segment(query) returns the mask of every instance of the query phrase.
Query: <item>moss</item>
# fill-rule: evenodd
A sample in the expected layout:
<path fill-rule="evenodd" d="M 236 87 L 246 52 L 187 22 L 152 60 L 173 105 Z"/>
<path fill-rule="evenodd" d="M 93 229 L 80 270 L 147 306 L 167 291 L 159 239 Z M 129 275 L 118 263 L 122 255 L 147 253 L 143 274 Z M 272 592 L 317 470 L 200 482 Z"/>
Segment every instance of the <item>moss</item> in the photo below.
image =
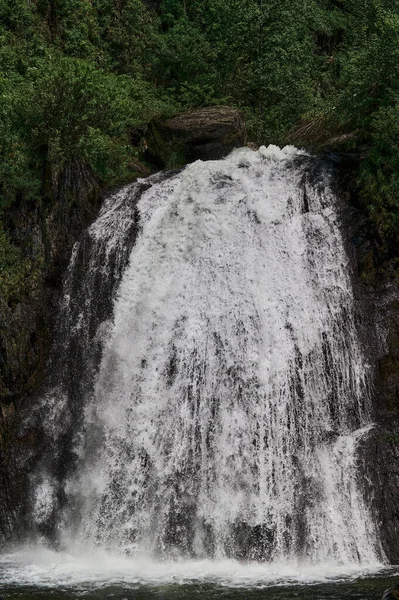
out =
<path fill-rule="evenodd" d="M 5 305 L 10 306 L 14 305 L 20 301 L 21 297 L 25 297 L 36 283 L 40 275 L 40 260 L 34 260 L 24 257 L 21 249 L 11 243 L 0 222 L 0 305 L 4 309 Z"/>
<path fill-rule="evenodd" d="M 381 442 L 395 445 L 399 446 L 399 431 L 393 431 L 395 432 L 390 432 L 385 434 L 380 438 Z"/>
<path fill-rule="evenodd" d="M 374 260 L 373 254 L 370 250 L 364 257 L 360 266 L 360 274 L 361 278 L 364 283 L 372 285 L 375 283 L 377 275 Z"/>
<path fill-rule="evenodd" d="M 184 150 L 184 149 L 181 148 L 173 150 L 168 157 L 166 165 L 167 170 L 168 169 L 173 169 L 178 168 L 184 166 L 187 162 L 187 156 Z"/>

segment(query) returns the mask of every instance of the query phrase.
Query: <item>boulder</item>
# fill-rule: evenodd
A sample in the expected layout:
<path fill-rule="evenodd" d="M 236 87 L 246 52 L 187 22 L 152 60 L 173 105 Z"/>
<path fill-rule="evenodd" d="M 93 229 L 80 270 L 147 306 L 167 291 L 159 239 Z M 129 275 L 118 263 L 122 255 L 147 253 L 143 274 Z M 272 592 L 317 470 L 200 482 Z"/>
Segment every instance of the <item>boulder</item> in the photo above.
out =
<path fill-rule="evenodd" d="M 179 114 L 166 120 L 155 120 L 150 123 L 145 136 L 146 158 L 161 168 L 175 168 L 198 159 L 205 160 L 213 160 L 223 158 L 229 154 L 233 149 L 245 145 L 246 141 L 245 121 L 242 112 L 235 108 L 223 106 L 214 106 L 202 108 Z"/>

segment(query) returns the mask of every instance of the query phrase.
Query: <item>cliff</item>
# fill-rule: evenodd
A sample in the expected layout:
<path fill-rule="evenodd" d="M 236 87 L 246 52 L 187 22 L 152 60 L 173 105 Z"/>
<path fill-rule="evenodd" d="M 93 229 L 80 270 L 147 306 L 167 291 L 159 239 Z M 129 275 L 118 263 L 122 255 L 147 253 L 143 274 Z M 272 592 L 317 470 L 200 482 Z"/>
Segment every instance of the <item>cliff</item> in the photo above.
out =
<path fill-rule="evenodd" d="M 17 521 L 21 527 L 21 511 L 26 500 L 27 478 L 40 448 L 39 431 L 24 418 L 33 410 L 36 398 L 44 382 L 46 365 L 53 338 L 53 330 L 63 275 L 74 243 L 96 214 L 104 193 L 100 183 L 83 164 L 69 164 L 55 181 L 48 186 L 46 197 L 39 206 L 33 206 L 22 198 L 9 209 L 4 220 L 4 225 L 14 246 L 22 251 L 22 258 L 27 258 L 29 266 L 19 285 L 6 294 L 0 295 L 0 537 L 8 538 Z"/>
<path fill-rule="evenodd" d="M 107 191 L 88 166 L 78 162 L 71 162 L 55 177 L 45 176 L 42 202 L 34 204 L 21 197 L 7 212 L 3 220 L 5 229 L 14 247 L 21 251 L 27 266 L 20 279 L 10 292 L 4 285 L 0 300 L 0 537 L 7 540 L 15 531 L 15 527 L 24 529 L 23 516 L 28 499 L 27 494 L 29 474 L 45 449 L 39 422 L 31 417 L 47 377 L 46 368 L 54 338 L 54 330 L 64 275 L 74 244 L 95 217 Z M 197 147 L 202 146 L 202 158 L 223 158 L 234 148 L 242 145 L 245 139 L 245 124 L 241 113 L 237 109 L 226 107 L 214 107 L 180 114 L 162 126 L 164 152 L 162 156 L 167 165 L 175 161 L 177 146 L 181 155 L 183 147 L 187 154 L 185 161 L 198 158 Z M 144 148 L 149 146 L 154 132 L 161 122 L 157 121 L 145 126 L 140 134 L 140 141 Z M 148 175 L 151 170 L 138 161 L 134 169 L 142 175 Z M 160 158 L 155 153 L 145 157 L 153 161 L 153 170 L 157 170 Z"/>
<path fill-rule="evenodd" d="M 73 245 L 97 213 L 105 194 L 100 182 L 86 166 L 77 163 L 69 165 L 56 181 L 47 186 L 48 203 L 34 208 L 22 199 L 8 212 L 5 223 L 13 243 L 19 246 L 34 266 L 26 275 L 19 296 L 1 297 L 0 336 L 0 537 L 4 540 L 24 532 L 26 508 L 30 500 L 27 494 L 30 473 L 40 457 L 48 450 L 44 445 L 39 424 L 31 418 L 45 381 L 46 366 L 51 348 L 63 277 Z M 359 454 L 366 492 L 381 528 L 381 544 L 389 560 L 394 563 L 399 562 L 399 542 L 396 532 L 399 527 L 399 511 L 396 499 L 399 486 L 399 290 L 390 264 L 381 262 L 368 230 L 368 223 L 350 191 L 351 165 L 345 164 L 338 169 L 337 178 L 343 203 L 343 228 L 352 262 L 353 279 L 357 300 L 357 318 L 370 368 L 375 427 L 363 443 Z M 142 142 L 155 160 L 168 164 L 175 160 L 174 147 L 187 160 L 197 158 L 219 158 L 226 155 L 235 144 L 241 145 L 245 139 L 242 115 L 234 109 L 212 109 L 186 113 L 167 121 L 150 123 Z"/>
<path fill-rule="evenodd" d="M 370 505 L 379 528 L 381 547 L 388 561 L 393 564 L 399 564 L 399 505 L 397 501 L 399 486 L 399 282 L 395 275 L 396 257 L 389 258 L 381 248 L 381 240 L 375 237 L 375 229 L 364 211 L 361 200 L 358 196 L 354 182 L 359 157 L 343 154 L 338 162 L 337 175 L 338 192 L 342 199 L 342 227 L 346 242 L 348 254 L 351 260 L 355 295 L 358 329 L 362 338 L 364 352 L 370 373 L 370 392 L 372 403 L 374 426 L 360 444 L 358 455 L 360 472 L 366 500 Z"/>

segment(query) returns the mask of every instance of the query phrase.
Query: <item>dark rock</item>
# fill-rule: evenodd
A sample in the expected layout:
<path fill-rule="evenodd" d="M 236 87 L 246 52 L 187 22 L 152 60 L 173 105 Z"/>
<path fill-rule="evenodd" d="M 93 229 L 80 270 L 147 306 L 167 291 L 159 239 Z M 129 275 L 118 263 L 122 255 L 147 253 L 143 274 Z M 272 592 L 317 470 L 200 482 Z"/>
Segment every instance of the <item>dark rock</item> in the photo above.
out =
<path fill-rule="evenodd" d="M 399 504 L 398 500 L 399 486 L 399 289 L 395 281 L 377 272 L 369 248 L 365 251 L 361 243 L 356 248 L 360 279 L 357 289 L 358 297 L 357 303 L 364 323 L 369 326 L 364 345 L 367 360 L 372 367 L 373 380 L 371 390 L 373 409 L 372 417 L 376 426 L 361 444 L 359 450 L 362 478 L 366 498 L 373 512 L 382 549 L 390 563 L 399 564 Z M 370 261 L 364 260 L 369 255 Z"/>
<path fill-rule="evenodd" d="M 399 564 L 399 504 L 398 500 L 399 486 L 399 289 L 389 265 L 383 266 L 369 231 L 370 225 L 360 207 L 359 199 L 353 196 L 353 175 L 356 164 L 341 154 L 332 161 L 328 155 L 327 160 L 334 163 L 340 188 L 338 192 L 343 201 L 341 219 L 343 236 L 352 265 L 352 280 L 355 297 L 355 317 L 365 358 L 369 366 L 369 377 L 372 406 L 372 419 L 376 425 L 361 442 L 358 449 L 359 471 L 359 480 L 362 484 L 365 500 L 373 515 L 381 548 L 389 562 L 393 564 Z"/>
<path fill-rule="evenodd" d="M 0 297 L 0 544 L 15 531 L 16 523 L 23 527 L 23 513 L 29 472 L 40 448 L 40 432 L 23 424 L 24 416 L 32 410 L 35 398 L 44 379 L 45 368 L 53 338 L 53 331 L 63 276 L 73 245 L 80 234 L 95 216 L 103 196 L 103 191 L 98 181 L 88 167 L 79 163 L 69 163 L 58 173 L 46 178 L 43 187 L 43 201 L 33 206 L 22 198 L 11 206 L 3 218 L 4 225 L 13 244 L 21 249 L 33 268 L 12 300 Z"/>
<path fill-rule="evenodd" d="M 42 377 L 52 337 L 52 323 L 57 308 L 62 279 L 73 245 L 84 228 L 90 223 L 97 211 L 104 193 L 93 174 L 85 165 L 71 163 L 52 181 L 47 183 L 43 203 L 33 208 L 27 203 L 17 203 L 8 210 L 3 220 L 12 242 L 23 251 L 32 264 L 32 273 L 26 279 L 25 284 L 10 304 L 0 297 L 0 401 L 6 402 L 12 399 L 17 406 L 35 392 Z"/>
<path fill-rule="evenodd" d="M 387 422 L 391 425 L 394 421 L 399 420 L 399 288 L 395 281 L 383 281 L 374 283 L 375 313 L 376 326 L 380 344 L 380 351 L 377 358 L 377 367 L 375 384 L 377 392 L 376 403 L 377 418 L 381 424 Z"/>
<path fill-rule="evenodd" d="M 398 500 L 399 480 L 399 420 L 390 424 L 377 426 L 361 444 L 359 449 L 360 461 L 365 497 L 371 507 L 374 518 L 378 528 L 381 546 L 390 564 L 399 564 L 399 504 Z"/>
<path fill-rule="evenodd" d="M 129 141 L 132 146 L 137 147 L 141 147 L 143 141 L 148 127 L 148 123 L 141 123 L 143 124 L 137 126 L 133 129 L 130 130 L 129 135 Z"/>
<path fill-rule="evenodd" d="M 364 322 L 373 322 L 373 332 L 369 329 L 365 345 L 367 360 L 372 367 L 373 383 L 371 390 L 373 406 L 373 418 L 376 426 L 361 444 L 359 450 L 362 478 L 366 500 L 372 508 L 382 549 L 390 563 L 399 564 L 399 504 L 398 500 L 399 486 L 399 301 L 399 289 L 395 282 L 377 276 L 374 269 L 366 271 L 367 277 L 363 276 L 365 272 L 364 262 L 360 264 L 361 284 L 358 289 L 362 290 L 363 297 L 358 300 Z"/>
<path fill-rule="evenodd" d="M 145 139 L 147 148 L 146 153 L 149 160 L 161 167 L 173 168 L 199 159 L 204 160 L 213 160 L 222 158 L 228 155 L 234 148 L 243 146 L 246 142 L 246 133 L 243 115 L 238 109 L 222 106 L 215 106 L 198 109 L 178 115 L 165 121 L 153 121 L 148 128 Z"/>
<path fill-rule="evenodd" d="M 399 600 L 399 586 L 395 586 L 395 587 L 390 588 L 385 591 L 382 597 L 382 600 Z"/>

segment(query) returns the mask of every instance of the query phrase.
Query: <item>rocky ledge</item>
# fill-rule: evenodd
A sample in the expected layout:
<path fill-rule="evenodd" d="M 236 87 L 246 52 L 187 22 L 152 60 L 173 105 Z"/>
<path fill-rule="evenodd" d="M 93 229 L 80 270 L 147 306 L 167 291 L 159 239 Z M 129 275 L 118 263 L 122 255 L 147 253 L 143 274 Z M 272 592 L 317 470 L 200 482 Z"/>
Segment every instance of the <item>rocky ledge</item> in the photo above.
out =
<path fill-rule="evenodd" d="M 198 159 L 205 160 L 213 160 L 223 158 L 229 154 L 234 148 L 243 146 L 246 142 L 246 129 L 243 115 L 238 109 L 224 106 L 215 106 L 198 109 L 180 114 L 170 119 L 152 121 L 148 127 L 145 136 L 146 153 L 149 160 L 155 163 L 161 168 L 172 168 L 192 162 Z"/>

